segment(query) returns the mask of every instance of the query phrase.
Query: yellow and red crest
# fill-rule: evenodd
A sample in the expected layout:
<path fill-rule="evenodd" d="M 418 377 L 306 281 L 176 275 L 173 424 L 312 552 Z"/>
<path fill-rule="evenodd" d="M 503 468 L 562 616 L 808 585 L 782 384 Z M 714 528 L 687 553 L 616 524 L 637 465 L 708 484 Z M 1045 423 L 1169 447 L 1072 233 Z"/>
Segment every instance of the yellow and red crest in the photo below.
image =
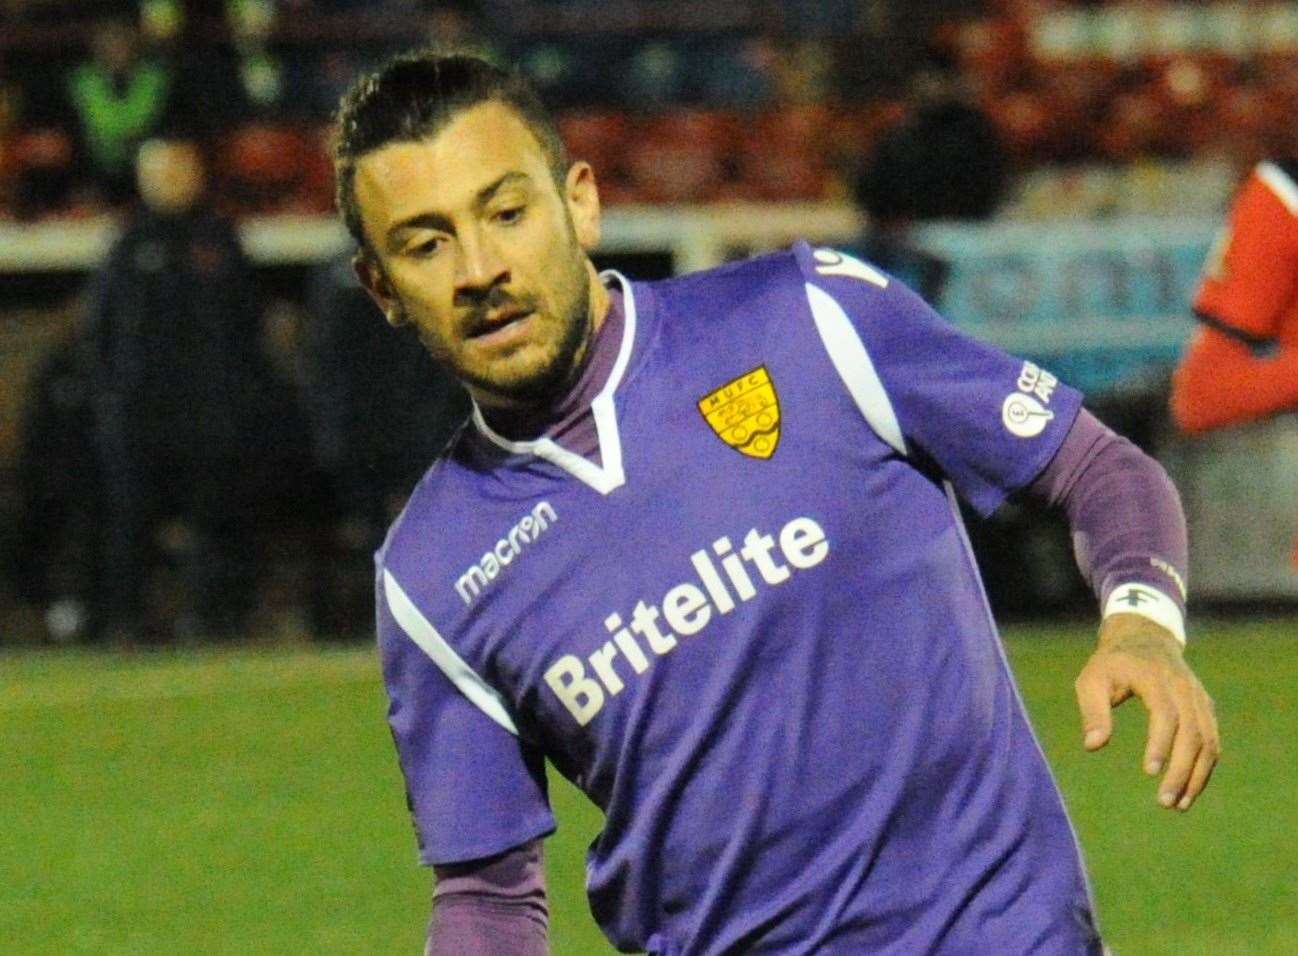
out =
<path fill-rule="evenodd" d="M 768 460 L 775 451 L 779 441 L 780 410 L 777 393 L 766 367 L 762 365 L 727 383 L 699 400 L 698 407 L 709 426 L 726 444 L 747 456 Z"/>

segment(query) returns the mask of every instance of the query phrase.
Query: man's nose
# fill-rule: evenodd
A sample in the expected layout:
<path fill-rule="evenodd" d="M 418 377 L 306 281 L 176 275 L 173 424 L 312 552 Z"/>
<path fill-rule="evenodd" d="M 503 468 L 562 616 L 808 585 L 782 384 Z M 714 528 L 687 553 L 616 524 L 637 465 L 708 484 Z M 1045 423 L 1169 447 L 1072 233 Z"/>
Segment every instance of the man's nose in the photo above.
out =
<path fill-rule="evenodd" d="M 483 290 L 489 289 L 507 277 L 507 267 L 495 244 L 486 237 L 476 233 L 462 236 L 459 246 L 459 252 L 455 279 L 457 288 L 468 290 L 474 289 Z"/>

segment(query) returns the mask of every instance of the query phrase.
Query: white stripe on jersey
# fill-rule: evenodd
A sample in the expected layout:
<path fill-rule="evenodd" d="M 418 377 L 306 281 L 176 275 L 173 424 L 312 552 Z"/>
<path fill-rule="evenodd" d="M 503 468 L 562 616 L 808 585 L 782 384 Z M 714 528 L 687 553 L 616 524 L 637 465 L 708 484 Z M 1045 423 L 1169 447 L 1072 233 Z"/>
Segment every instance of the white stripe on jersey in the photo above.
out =
<path fill-rule="evenodd" d="M 1298 216 L 1298 186 L 1290 176 L 1276 164 L 1269 162 L 1262 162 L 1256 168 L 1256 174 L 1272 191 L 1281 201 L 1292 215 Z"/>
<path fill-rule="evenodd" d="M 510 733 L 517 736 L 517 728 L 505 707 L 501 696 L 466 664 L 414 604 L 390 572 L 385 569 L 383 573 L 384 589 L 387 602 L 395 620 L 402 629 L 430 658 L 464 696 L 494 721 Z"/>
<path fill-rule="evenodd" d="M 607 382 L 591 403 L 600 449 L 601 464 L 597 464 L 545 437 L 530 441 L 512 441 L 491 430 L 475 401 L 472 416 L 479 431 L 496 445 L 514 454 L 532 454 L 551 462 L 602 494 L 607 495 L 626 483 L 621 444 L 616 418 L 614 395 L 627 366 L 636 335 L 636 310 L 631 283 L 619 273 L 610 270 L 600 274 L 602 279 L 612 277 L 622 286 L 625 317 L 622 342 Z"/>
<path fill-rule="evenodd" d="M 908 455 L 904 439 L 895 411 L 865 346 L 841 306 L 825 291 L 810 283 L 805 283 L 806 292 L 817 329 L 834 366 L 861 413 L 878 436 L 902 455 Z"/>

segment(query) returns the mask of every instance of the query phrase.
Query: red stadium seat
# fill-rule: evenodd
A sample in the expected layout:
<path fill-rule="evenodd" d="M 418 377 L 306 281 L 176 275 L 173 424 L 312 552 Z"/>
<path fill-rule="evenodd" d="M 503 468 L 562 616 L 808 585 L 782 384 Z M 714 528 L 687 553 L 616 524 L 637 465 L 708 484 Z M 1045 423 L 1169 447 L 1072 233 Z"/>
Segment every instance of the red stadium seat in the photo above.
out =
<path fill-rule="evenodd" d="M 320 152 L 308 136 L 293 127 L 265 123 L 251 123 L 233 130 L 217 154 L 216 173 L 219 200 L 228 213 L 238 216 L 302 211 L 303 198 L 308 194 L 309 171 Z"/>
<path fill-rule="evenodd" d="M 567 112 L 557 117 L 557 125 L 572 160 L 585 160 L 593 166 L 601 179 L 614 177 L 620 174 L 622 153 L 627 143 L 630 123 L 624 113 L 606 111 Z"/>
<path fill-rule="evenodd" d="M 1029 90 L 1018 90 L 997 98 L 984 105 L 1008 150 L 1023 164 L 1028 164 L 1049 151 L 1047 147 L 1052 135 L 1052 115 L 1042 94 Z"/>
<path fill-rule="evenodd" d="M 555 119 L 572 161 L 582 160 L 590 163 L 595 172 L 602 202 L 607 205 L 615 205 L 634 200 L 634 195 L 627 182 L 624 155 L 630 135 L 630 121 L 624 113 L 611 111 L 578 111 L 561 114 Z"/>
<path fill-rule="evenodd" d="M 960 69 L 980 96 L 986 97 L 1001 94 L 1011 89 L 1024 78 L 1029 67 L 1028 37 L 1022 23 L 1009 19 L 982 18 L 951 24 L 950 45 Z"/>
<path fill-rule="evenodd" d="M 72 191 L 76 184 L 75 151 L 71 138 L 60 129 L 40 128 L 17 133 L 9 143 L 7 165 L 15 184 L 13 199 L 15 213 L 21 218 L 38 218 L 51 215 L 64 215 L 93 211 L 71 209 Z"/>
<path fill-rule="evenodd" d="M 332 160 L 332 140 L 334 133 L 331 124 L 326 124 L 304 132 L 307 149 L 304 157 L 302 185 L 293 200 L 294 211 L 306 214 L 325 214 L 334 210 L 334 178 Z"/>
<path fill-rule="evenodd" d="M 797 106 L 765 114 L 750 126 L 739 154 L 739 179 L 743 193 L 750 199 L 767 201 L 808 201 L 828 198 L 828 191 L 832 181 L 828 156 L 831 112 L 824 106 Z"/>
<path fill-rule="evenodd" d="M 884 132 L 902 120 L 906 114 L 907 108 L 903 102 L 889 99 L 875 101 L 857 106 L 844 107 L 836 110 L 831 117 L 826 133 L 827 151 L 835 162 L 854 168 L 867 155 Z"/>
<path fill-rule="evenodd" d="M 629 183 L 637 199 L 647 202 L 666 203 L 697 203 L 713 201 L 722 193 L 727 176 L 727 163 L 738 128 L 738 121 L 732 114 L 708 111 L 686 111 L 653 118 L 645 122 L 635 135 L 636 147 L 626 158 Z"/>

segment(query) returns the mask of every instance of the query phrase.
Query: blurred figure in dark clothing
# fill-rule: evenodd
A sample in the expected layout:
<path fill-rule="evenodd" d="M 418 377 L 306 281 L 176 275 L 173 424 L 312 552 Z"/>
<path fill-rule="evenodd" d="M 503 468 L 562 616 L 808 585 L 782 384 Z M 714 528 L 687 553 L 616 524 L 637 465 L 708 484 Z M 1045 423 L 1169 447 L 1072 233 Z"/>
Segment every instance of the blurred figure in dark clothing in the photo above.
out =
<path fill-rule="evenodd" d="M 373 551 L 424 471 L 468 415 L 470 403 L 462 388 L 433 362 L 410 329 L 393 330 L 374 317 L 373 304 L 355 278 L 349 255 L 321 265 L 311 277 L 308 305 L 309 319 L 303 340 L 304 375 L 317 459 L 330 478 L 338 518 L 333 543 L 340 559 L 329 563 L 344 574 L 317 597 L 317 628 L 329 633 L 372 626 Z"/>
<path fill-rule="evenodd" d="M 142 207 L 127 226 L 95 280 L 87 337 L 92 354 L 97 445 L 106 489 L 106 612 L 113 627 L 129 633 L 147 627 L 145 589 L 155 532 L 161 518 L 178 514 L 194 537 L 185 550 L 196 631 L 228 633 L 240 627 L 251 603 L 253 579 L 245 482 L 247 431 L 252 423 L 263 373 L 259 309 L 252 272 L 231 225 L 210 212 L 205 199 L 205 171 L 197 144 L 182 137 L 150 140 L 140 148 L 137 165 Z"/>
<path fill-rule="evenodd" d="M 870 162 L 866 188 L 868 205 L 892 216 L 905 215 L 918 220 L 982 220 L 993 216 L 1007 188 L 1009 167 L 1006 150 L 993 123 L 965 91 L 959 73 L 944 60 L 936 57 L 928 67 L 918 72 L 912 86 L 910 116 L 887 133 L 877 145 Z"/>
<path fill-rule="evenodd" d="M 909 284 L 930 302 L 939 305 L 948 270 L 947 263 L 916 246 L 910 233 L 914 224 L 937 220 L 985 220 L 994 214 L 1006 191 L 1009 171 L 1007 153 L 991 120 L 964 93 L 958 73 L 938 56 L 914 80 L 911 115 L 880 138 L 856 181 L 855 194 L 857 205 L 869 215 L 869 225 L 857 248 L 863 256 Z"/>
<path fill-rule="evenodd" d="M 90 377 L 81 343 L 73 337 L 58 345 L 36 372 L 21 419 L 18 464 L 19 519 L 13 560 L 14 578 L 20 599 L 43 610 L 49 636 L 59 642 L 94 638 L 98 629 L 96 610 L 100 604 L 102 490 L 94 441 Z"/>

